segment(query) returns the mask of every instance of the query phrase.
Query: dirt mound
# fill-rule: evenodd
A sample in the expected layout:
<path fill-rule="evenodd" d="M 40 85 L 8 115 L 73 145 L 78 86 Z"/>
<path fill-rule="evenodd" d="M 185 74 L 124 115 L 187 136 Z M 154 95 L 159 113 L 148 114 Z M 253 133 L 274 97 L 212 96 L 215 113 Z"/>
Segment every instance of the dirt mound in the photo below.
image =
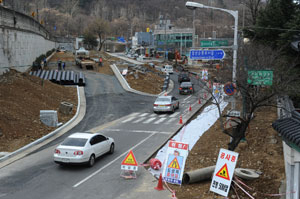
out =
<path fill-rule="evenodd" d="M 50 132 L 55 129 L 46 126 L 40 122 L 39 118 L 40 110 L 58 110 L 59 106 L 62 101 L 66 101 L 72 103 L 74 106 L 72 115 L 64 115 L 58 112 L 58 118 L 59 122 L 65 122 L 72 118 L 76 111 L 77 103 L 77 95 L 76 88 L 72 87 L 64 87 L 53 83 L 47 80 L 43 80 L 35 76 L 31 76 L 27 73 L 20 73 L 11 69 L 10 71 L 0 77 L 0 151 L 13 151 L 37 139 Z"/>

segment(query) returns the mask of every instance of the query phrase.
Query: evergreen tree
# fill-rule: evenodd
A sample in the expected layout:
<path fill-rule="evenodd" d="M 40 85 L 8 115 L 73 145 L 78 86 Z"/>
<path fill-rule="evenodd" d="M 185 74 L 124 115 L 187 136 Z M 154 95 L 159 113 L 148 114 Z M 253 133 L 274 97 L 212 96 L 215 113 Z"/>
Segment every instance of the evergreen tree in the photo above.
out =
<path fill-rule="evenodd" d="M 282 43 L 280 35 L 285 32 L 286 24 L 291 21 L 296 10 L 296 6 L 293 2 L 293 0 L 270 0 L 264 9 L 260 10 L 255 27 L 254 31 L 251 36 L 255 39 L 268 44 L 274 47 L 279 47 L 279 44 Z"/>

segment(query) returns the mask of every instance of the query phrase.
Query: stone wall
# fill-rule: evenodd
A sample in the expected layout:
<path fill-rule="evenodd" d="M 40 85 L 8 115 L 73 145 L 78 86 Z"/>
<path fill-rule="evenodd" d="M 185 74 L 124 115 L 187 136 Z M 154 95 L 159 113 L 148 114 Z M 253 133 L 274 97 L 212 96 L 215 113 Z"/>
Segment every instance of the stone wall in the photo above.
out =
<path fill-rule="evenodd" d="M 46 54 L 47 51 L 52 49 L 56 47 L 56 43 L 50 39 L 49 33 L 44 27 L 31 17 L 27 15 L 11 10 L 0 5 L 0 75 L 6 70 L 12 68 L 16 69 L 23 72 L 29 69 L 35 59 L 42 54 Z"/>

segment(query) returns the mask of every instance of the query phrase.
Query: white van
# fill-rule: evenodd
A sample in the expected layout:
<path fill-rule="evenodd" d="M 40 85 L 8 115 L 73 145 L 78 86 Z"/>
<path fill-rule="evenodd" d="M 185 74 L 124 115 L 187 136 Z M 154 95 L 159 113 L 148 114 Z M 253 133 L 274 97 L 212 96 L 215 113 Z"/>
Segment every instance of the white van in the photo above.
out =
<path fill-rule="evenodd" d="M 173 66 L 169 65 L 164 65 L 162 69 L 162 73 L 163 72 L 170 74 L 173 74 Z"/>

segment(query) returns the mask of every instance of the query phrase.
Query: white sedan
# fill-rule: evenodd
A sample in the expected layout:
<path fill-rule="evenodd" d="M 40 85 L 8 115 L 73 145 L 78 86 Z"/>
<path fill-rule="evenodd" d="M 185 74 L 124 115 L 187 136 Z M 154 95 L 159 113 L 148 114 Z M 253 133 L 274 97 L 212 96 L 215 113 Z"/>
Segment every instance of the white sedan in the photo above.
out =
<path fill-rule="evenodd" d="M 93 134 L 91 133 L 74 133 L 66 138 L 54 151 L 54 162 L 60 164 L 87 164 L 92 167 L 95 163 L 96 158 L 106 153 L 113 153 L 115 147 L 113 139 L 105 136 L 98 133 Z"/>

